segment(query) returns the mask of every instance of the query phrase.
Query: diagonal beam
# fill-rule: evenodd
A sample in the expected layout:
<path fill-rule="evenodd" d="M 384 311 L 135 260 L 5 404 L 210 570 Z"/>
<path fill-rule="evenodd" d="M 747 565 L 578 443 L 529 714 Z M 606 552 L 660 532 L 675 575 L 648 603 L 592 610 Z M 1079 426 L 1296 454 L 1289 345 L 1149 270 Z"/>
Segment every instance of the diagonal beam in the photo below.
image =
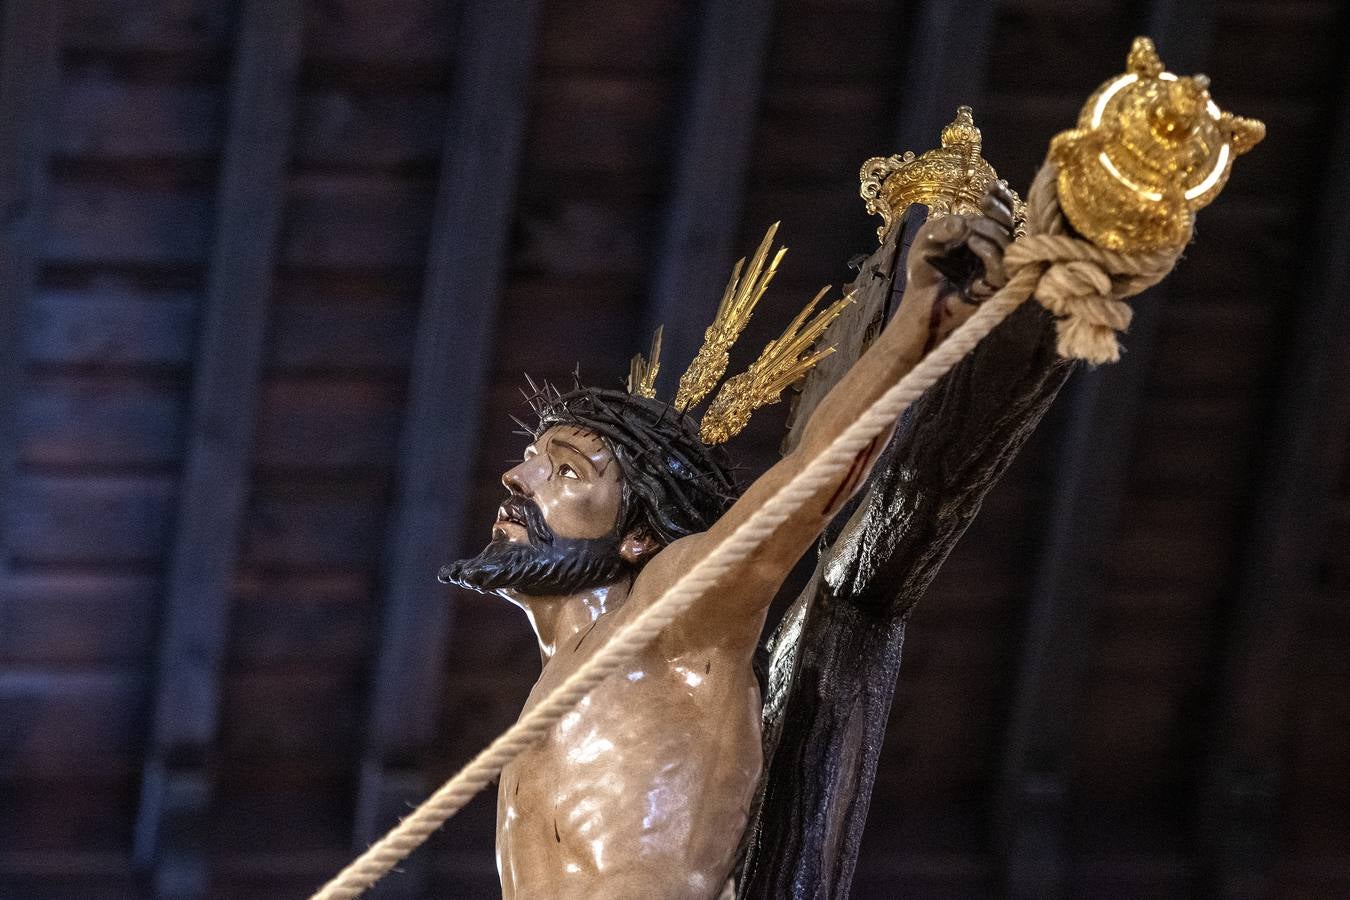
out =
<path fill-rule="evenodd" d="M 751 146 L 759 111 L 775 0 L 705 0 L 684 102 L 680 134 L 673 155 L 676 168 L 655 258 L 644 317 L 644 336 L 664 324 L 662 359 L 668 361 L 661 374 L 661 396 L 674 396 L 673 383 L 683 365 L 693 358 L 703 337 L 704 318 L 689 314 L 689 303 L 711 303 L 720 295 L 734 252 L 743 207 Z"/>
<path fill-rule="evenodd" d="M 506 242 L 511 223 L 540 5 L 538 0 L 467 0 L 456 41 L 452 95 L 398 466 L 396 490 L 384 563 L 384 612 L 363 756 L 355 825 L 355 843 L 363 849 L 429 790 L 423 764 L 437 732 L 442 668 L 449 627 L 449 606 L 435 574 L 462 537 L 461 523 L 472 495 L 464 474 L 473 458 L 491 354 L 491 335 L 503 278 Z M 417 878 L 403 877 L 383 889 L 411 895 L 418 890 Z"/>
<path fill-rule="evenodd" d="M 14 0 L 5 4 L 0 35 L 0 299 L 0 428 L 0 503 L 8 496 L 18 459 L 21 438 L 18 412 L 24 369 L 23 327 L 35 289 L 42 214 L 47 188 L 50 138 L 60 79 L 61 4 L 44 0 Z M 0 556 L 0 568 L 9 568 L 7 551 Z"/>
<path fill-rule="evenodd" d="M 207 887 L 201 845 L 211 791 L 210 764 L 218 717 L 219 682 L 227 629 L 229 594 L 237 552 L 237 536 L 246 498 L 267 311 L 290 152 L 304 16 L 303 0 L 244 0 L 230 93 L 230 120 L 221 167 L 214 232 L 179 509 L 166 581 L 165 620 L 158 653 L 158 677 L 134 847 L 138 864 L 152 869 L 155 897 L 202 897 Z"/>
<path fill-rule="evenodd" d="M 1001 774 L 1001 793 L 995 827 L 1008 897 L 1060 897 L 1066 889 L 1071 717 L 1079 686 L 1099 585 L 1094 566 L 1100 549 L 1115 530 L 1125 491 L 1130 450 L 1147 381 L 1165 285 L 1138 296 L 1127 342 L 1128 353 L 1115 365 L 1081 373 L 1068 390 L 1066 423 L 1056 452 L 1060 478 L 1054 487 L 1028 605 L 1023 641 L 1018 657 Z M 1196 71 L 1205 61 L 1214 37 L 1214 0 L 1154 0 L 1147 11 L 1145 32 L 1154 36 L 1171 71 Z"/>
<path fill-rule="evenodd" d="M 1318 567 L 1327 548 L 1326 534 L 1336 491 L 1335 480 L 1350 442 L 1346 411 L 1330 412 L 1332 369 L 1350 337 L 1350 267 L 1350 226 L 1343 212 L 1344 198 L 1350 194 L 1350 68 L 1342 73 L 1315 232 L 1308 235 L 1307 277 L 1297 301 L 1287 307 L 1296 318 L 1282 357 L 1286 366 L 1269 412 L 1270 430 L 1243 543 L 1242 566 L 1218 669 L 1214 713 L 1200 802 L 1200 832 L 1208 852 L 1209 892 L 1220 898 L 1259 898 L 1273 895 L 1280 795 L 1287 761 L 1283 746 L 1291 730 L 1295 646 L 1303 621 L 1299 607 L 1318 590 Z"/>

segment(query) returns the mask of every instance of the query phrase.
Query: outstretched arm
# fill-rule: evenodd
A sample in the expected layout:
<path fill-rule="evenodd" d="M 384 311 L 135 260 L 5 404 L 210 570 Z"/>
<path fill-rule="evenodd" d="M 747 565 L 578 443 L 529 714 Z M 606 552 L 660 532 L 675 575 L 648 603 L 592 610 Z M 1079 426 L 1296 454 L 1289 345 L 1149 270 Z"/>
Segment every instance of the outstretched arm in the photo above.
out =
<path fill-rule="evenodd" d="M 641 576 L 651 589 L 640 592 L 653 598 L 741 524 L 802 469 L 915 364 L 973 312 L 976 305 L 1004 283 L 1002 253 L 1013 237 L 1012 197 L 1005 187 L 997 186 L 983 201 L 984 216 L 949 216 L 928 223 L 915 239 L 907 260 L 908 280 L 904 299 L 895 316 L 870 347 L 813 411 L 797 447 L 756 480 L 719 521 L 706 532 L 679 540 L 656 557 Z M 730 579 L 726 590 L 714 590 L 709 601 L 692 610 L 684 627 L 715 635 L 748 618 L 762 614 L 787 573 L 833 517 L 863 483 L 890 435 L 889 431 L 877 437 L 838 481 L 823 488 L 784 523 Z"/>

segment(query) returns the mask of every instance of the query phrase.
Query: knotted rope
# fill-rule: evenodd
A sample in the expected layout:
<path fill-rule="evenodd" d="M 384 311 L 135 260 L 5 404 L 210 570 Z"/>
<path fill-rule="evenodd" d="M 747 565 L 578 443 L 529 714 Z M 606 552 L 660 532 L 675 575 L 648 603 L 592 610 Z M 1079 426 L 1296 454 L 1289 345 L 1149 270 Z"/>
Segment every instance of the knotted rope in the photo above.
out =
<path fill-rule="evenodd" d="M 1131 255 L 1104 249 L 1084 239 L 1071 236 L 1058 204 L 1056 185 L 1057 167 L 1048 163 L 1043 166 L 1030 188 L 1027 204 L 1027 235 L 1014 242 L 1005 252 L 1004 265 L 1012 277 L 1027 271 L 1036 272 L 1035 299 L 1056 317 L 1057 349 L 1061 356 L 1098 364 L 1118 361 L 1120 354 L 1117 333 L 1127 330 L 1132 318 L 1132 309 L 1124 300 L 1157 283 L 1174 268 L 1181 248 L 1167 248 L 1144 254 Z"/>
<path fill-rule="evenodd" d="M 868 444 L 896 421 L 906 408 L 949 371 L 1022 302 L 1033 294 L 1061 319 L 1058 326 L 1060 353 L 1099 362 L 1118 358 L 1115 331 L 1129 324 L 1129 311 L 1121 299 L 1159 281 L 1174 265 L 1177 253 L 1131 257 L 1102 250 L 1068 235 L 1055 196 L 1053 168 L 1046 164 L 1028 196 L 1028 235 L 1014 243 L 1004 256 L 1010 280 L 972 314 L 970 318 L 871 405 L 823 451 L 654 602 L 436 792 L 320 890 L 310 900 L 351 900 L 375 883 L 499 775 L 501 769 L 547 733 L 581 699 L 653 639 L 752 552 L 806 502 L 837 483 Z"/>

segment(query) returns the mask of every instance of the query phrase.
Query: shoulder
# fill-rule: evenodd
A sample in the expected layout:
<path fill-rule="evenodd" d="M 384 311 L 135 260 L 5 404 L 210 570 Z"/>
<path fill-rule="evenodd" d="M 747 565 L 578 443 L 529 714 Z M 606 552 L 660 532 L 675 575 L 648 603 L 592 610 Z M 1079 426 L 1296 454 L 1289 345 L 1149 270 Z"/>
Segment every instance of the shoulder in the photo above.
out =
<path fill-rule="evenodd" d="M 629 598 L 644 606 L 656 600 L 697 562 L 706 533 L 697 533 L 680 538 L 664 547 L 648 560 L 639 572 Z"/>
<path fill-rule="evenodd" d="M 754 602 L 763 594 L 771 598 L 778 585 L 777 581 L 763 578 L 754 562 L 748 561 L 737 566 L 734 572 L 720 580 L 684 614 L 673 622 L 661 640 L 671 652 L 726 643 L 743 632 L 756 641 L 767 603 Z M 687 536 L 672 543 L 655 555 L 639 573 L 629 597 L 629 603 L 634 613 L 641 612 L 659 599 L 712 550 L 711 537 L 707 532 Z"/>

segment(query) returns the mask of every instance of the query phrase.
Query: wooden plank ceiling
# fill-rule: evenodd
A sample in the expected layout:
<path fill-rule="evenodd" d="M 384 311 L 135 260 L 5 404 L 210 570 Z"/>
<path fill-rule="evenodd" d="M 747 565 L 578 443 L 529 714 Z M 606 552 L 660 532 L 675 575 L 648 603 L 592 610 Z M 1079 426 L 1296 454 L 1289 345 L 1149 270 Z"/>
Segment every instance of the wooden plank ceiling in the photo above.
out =
<path fill-rule="evenodd" d="M 512 720 L 539 666 L 526 623 L 504 604 L 434 586 L 435 565 L 481 544 L 501 492 L 496 476 L 521 443 L 512 432 L 522 374 L 616 384 L 656 320 L 693 345 L 734 255 L 750 250 L 773 220 L 792 252 L 743 345 L 758 348 L 818 286 L 848 280 L 846 261 L 876 240 L 857 194 L 856 167 L 870 155 L 930 147 L 958 101 L 974 104 L 987 156 L 1016 187 L 1027 185 L 1051 134 L 1070 124 L 1084 95 L 1121 66 L 1128 41 L 1146 20 L 1181 69 L 1205 61 L 1223 106 L 1267 120 L 1271 135 L 1239 168 L 1138 336 L 1134 367 L 1078 385 L 1014 465 L 914 616 L 854 896 L 1350 896 L 1350 360 L 1346 340 L 1344 231 L 1347 15 L 1334 0 L 1225 0 L 1208 4 L 1043 0 L 746 0 L 742 3 L 425 0 L 218 3 L 210 0 L 14 0 L 0 39 L 0 200 L 4 200 L 0 466 L 4 562 L 0 583 L 0 898 L 297 897 L 324 880 L 407 801 L 452 770 Z M 398 895 L 490 897 L 496 892 L 490 796 L 430 841 Z M 751 472 L 774 457 L 782 410 L 760 416 L 735 450 Z"/>

